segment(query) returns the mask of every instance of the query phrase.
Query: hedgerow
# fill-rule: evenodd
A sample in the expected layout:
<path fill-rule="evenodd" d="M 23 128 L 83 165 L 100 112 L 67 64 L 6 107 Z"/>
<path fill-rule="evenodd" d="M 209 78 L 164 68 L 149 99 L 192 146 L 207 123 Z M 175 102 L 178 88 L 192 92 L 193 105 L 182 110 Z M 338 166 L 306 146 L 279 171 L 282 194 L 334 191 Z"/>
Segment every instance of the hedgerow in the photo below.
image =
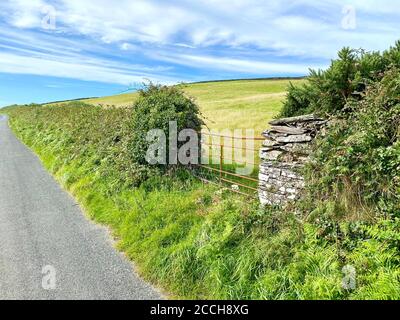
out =
<path fill-rule="evenodd" d="M 385 73 L 379 81 L 368 86 L 362 100 L 355 102 L 348 103 L 347 107 L 351 112 L 346 119 L 337 119 L 330 128 L 326 137 L 320 140 L 315 148 L 314 159 L 309 169 L 312 180 L 312 193 L 315 199 L 324 200 L 333 199 L 344 207 L 345 213 L 348 217 L 353 213 L 353 219 L 400 216 L 400 89 L 400 72 L 396 67 Z"/>

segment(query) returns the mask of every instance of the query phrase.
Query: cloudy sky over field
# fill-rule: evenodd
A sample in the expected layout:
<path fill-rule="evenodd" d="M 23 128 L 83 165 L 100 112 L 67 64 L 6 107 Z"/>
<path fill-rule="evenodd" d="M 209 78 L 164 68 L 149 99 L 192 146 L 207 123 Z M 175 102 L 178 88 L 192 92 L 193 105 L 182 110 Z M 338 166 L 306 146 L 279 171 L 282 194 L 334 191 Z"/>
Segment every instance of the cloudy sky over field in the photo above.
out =
<path fill-rule="evenodd" d="M 295 1 L 265 0 L 118 0 L 1 0 L 0 5 L 0 106 L 16 102 L 21 103 L 115 94 L 147 79 L 163 83 L 219 79 L 306 75 L 309 67 L 324 68 L 342 46 L 348 46 L 370 50 L 383 50 L 400 38 L 400 7 L 396 1 L 388 0 L 374 1 L 370 0 L 326 1 L 299 0 Z"/>

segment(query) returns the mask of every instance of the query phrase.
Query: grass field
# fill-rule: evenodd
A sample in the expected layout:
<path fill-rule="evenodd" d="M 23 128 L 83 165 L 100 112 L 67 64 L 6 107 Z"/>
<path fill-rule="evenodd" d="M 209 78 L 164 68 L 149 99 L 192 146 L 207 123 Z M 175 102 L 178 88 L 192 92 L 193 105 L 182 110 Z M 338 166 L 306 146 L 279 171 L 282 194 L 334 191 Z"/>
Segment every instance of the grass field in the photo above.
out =
<path fill-rule="evenodd" d="M 188 84 L 181 85 L 184 91 L 189 95 L 196 99 L 199 104 L 207 126 L 212 129 L 254 129 L 257 136 L 267 127 L 269 121 L 280 111 L 289 83 L 299 84 L 304 81 L 296 79 L 292 80 L 270 80 L 248 80 L 226 81 L 202 83 Z M 85 100 L 86 103 L 97 105 L 104 105 L 127 106 L 132 105 L 137 96 L 137 92 L 119 95 Z"/>

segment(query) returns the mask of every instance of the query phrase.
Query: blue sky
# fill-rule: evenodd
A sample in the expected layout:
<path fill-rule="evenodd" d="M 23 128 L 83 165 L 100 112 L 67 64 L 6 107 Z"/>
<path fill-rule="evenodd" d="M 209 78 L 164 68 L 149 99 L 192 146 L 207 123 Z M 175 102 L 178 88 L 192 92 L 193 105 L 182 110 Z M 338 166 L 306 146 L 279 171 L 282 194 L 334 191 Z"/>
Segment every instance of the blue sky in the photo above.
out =
<path fill-rule="evenodd" d="M 388 0 L 374 1 L 368 0 L 326 1 L 304 0 L 291 1 L 269 0 L 118 0 L 2 0 L 0 4 L 0 106 L 16 103 L 41 102 L 91 96 L 116 94 L 147 80 L 169 84 L 173 83 L 221 79 L 306 75 L 309 68 L 325 68 L 341 47 L 348 46 L 370 50 L 384 50 L 400 38 L 400 7 L 396 1 Z"/>

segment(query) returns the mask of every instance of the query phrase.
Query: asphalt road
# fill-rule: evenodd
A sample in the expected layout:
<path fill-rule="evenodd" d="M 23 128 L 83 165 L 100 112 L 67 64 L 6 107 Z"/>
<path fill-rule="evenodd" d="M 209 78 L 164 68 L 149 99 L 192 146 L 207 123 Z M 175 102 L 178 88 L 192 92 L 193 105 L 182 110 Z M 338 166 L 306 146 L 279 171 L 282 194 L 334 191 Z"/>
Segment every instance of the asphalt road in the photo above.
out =
<path fill-rule="evenodd" d="M 0 299 L 51 299 L 86 299 L 94 300 L 117 299 L 142 300 L 163 298 L 160 293 L 142 280 L 135 274 L 132 266 L 125 257 L 114 249 L 113 244 L 106 229 L 88 221 L 73 198 L 62 189 L 43 167 L 37 157 L 17 139 L 9 128 L 5 116 L 0 116 Z"/>

